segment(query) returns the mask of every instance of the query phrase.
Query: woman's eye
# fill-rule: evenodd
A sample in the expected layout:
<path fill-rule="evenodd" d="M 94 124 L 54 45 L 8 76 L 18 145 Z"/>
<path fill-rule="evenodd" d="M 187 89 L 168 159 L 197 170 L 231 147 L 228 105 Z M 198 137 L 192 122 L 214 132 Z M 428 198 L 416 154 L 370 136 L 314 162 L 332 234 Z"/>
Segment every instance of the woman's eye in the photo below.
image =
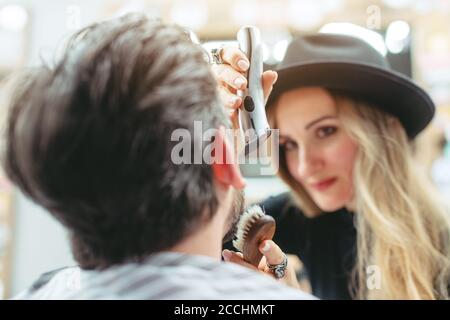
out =
<path fill-rule="evenodd" d="M 287 141 L 282 144 L 282 148 L 286 151 L 294 150 L 297 146 L 297 144 L 295 142 L 291 141 Z"/>
<path fill-rule="evenodd" d="M 328 126 L 327 127 L 323 127 L 318 129 L 317 134 L 319 138 L 323 138 L 328 136 L 331 135 L 336 132 L 337 128 L 336 127 Z"/>

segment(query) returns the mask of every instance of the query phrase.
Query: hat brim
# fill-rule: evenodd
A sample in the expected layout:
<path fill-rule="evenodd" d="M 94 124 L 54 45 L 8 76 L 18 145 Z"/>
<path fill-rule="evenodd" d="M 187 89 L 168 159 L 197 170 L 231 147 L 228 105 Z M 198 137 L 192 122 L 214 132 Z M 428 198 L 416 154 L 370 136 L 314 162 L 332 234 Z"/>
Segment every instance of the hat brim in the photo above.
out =
<path fill-rule="evenodd" d="M 428 94 L 408 78 L 397 72 L 387 70 L 370 65 L 344 62 L 314 62 L 291 66 L 278 69 L 278 78 L 266 106 L 273 104 L 282 93 L 299 87 L 318 86 L 326 88 L 341 90 L 359 96 L 383 110 L 396 116 L 402 123 L 409 138 L 413 138 L 429 124 L 435 114 L 435 106 Z"/>

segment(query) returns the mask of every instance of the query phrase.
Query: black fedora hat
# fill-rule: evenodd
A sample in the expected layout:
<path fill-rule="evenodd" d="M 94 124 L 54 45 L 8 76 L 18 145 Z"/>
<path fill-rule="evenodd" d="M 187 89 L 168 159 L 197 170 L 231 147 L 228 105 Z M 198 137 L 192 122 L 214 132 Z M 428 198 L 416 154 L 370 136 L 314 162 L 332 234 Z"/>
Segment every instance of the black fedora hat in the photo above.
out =
<path fill-rule="evenodd" d="M 331 34 L 315 34 L 297 38 L 290 43 L 283 60 L 277 68 L 278 80 L 274 87 L 267 104 L 269 107 L 284 92 L 295 88 L 307 86 L 318 86 L 326 88 L 339 90 L 359 96 L 379 108 L 394 115 L 400 120 L 406 131 L 409 138 L 413 138 L 430 123 L 435 113 L 435 106 L 429 95 L 409 78 L 391 69 L 386 58 L 365 41 L 351 36 Z"/>

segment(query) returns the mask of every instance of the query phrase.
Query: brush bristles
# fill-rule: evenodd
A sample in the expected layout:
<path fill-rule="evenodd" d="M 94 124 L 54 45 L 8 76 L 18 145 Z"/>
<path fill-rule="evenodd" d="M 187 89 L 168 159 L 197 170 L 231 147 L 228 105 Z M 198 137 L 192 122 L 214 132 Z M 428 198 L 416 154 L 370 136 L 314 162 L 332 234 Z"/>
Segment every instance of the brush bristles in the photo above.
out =
<path fill-rule="evenodd" d="M 237 225 L 236 238 L 233 242 L 233 246 L 238 250 L 242 252 L 245 240 L 249 231 L 255 222 L 259 219 L 265 215 L 262 209 L 259 205 L 253 205 L 246 210 L 242 215 Z"/>

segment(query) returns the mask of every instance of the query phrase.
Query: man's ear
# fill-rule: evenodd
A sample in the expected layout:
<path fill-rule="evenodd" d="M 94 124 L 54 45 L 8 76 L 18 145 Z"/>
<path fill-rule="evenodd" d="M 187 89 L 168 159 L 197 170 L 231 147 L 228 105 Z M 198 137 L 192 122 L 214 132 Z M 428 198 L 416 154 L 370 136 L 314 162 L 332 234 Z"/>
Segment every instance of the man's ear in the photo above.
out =
<path fill-rule="evenodd" d="M 214 176 L 217 182 L 224 185 L 233 187 L 240 190 L 244 188 L 246 184 L 245 180 L 241 174 L 237 157 L 235 154 L 233 144 L 226 138 L 225 129 L 222 125 L 216 132 L 213 145 L 214 143 L 212 158 L 212 167 Z"/>

